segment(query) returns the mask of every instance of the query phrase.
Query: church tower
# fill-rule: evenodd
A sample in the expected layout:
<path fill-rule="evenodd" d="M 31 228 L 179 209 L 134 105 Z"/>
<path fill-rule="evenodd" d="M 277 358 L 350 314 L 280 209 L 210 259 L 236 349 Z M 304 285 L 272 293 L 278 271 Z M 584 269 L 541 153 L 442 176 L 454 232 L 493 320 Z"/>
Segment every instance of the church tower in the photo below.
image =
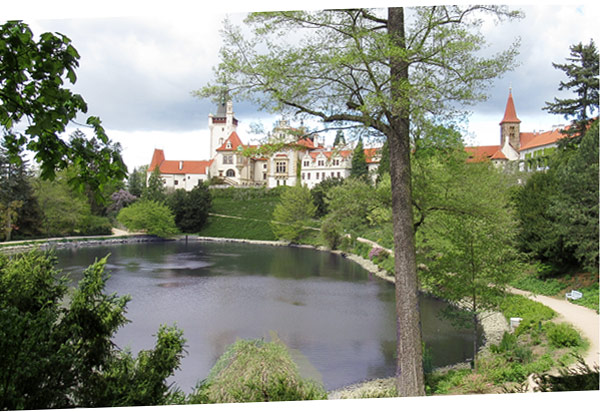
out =
<path fill-rule="evenodd" d="M 506 140 L 517 152 L 520 150 L 520 121 L 517 116 L 512 95 L 512 89 L 509 89 L 509 94 L 503 119 L 500 123 L 501 129 L 501 147 L 504 148 Z"/>
<path fill-rule="evenodd" d="M 218 106 L 216 115 L 210 114 L 208 121 L 210 136 L 210 158 L 214 159 L 216 155 L 216 151 L 228 138 L 233 132 L 237 131 L 238 120 L 234 117 L 233 108 L 233 103 L 224 96 Z"/>

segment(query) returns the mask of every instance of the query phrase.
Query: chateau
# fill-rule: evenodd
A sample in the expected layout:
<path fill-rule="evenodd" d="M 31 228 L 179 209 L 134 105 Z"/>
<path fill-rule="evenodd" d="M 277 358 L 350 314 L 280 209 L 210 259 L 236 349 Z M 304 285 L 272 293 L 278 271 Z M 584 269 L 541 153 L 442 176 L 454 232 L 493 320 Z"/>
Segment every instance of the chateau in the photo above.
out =
<path fill-rule="evenodd" d="M 545 160 L 550 153 L 555 150 L 558 140 L 565 137 L 561 132 L 562 126 L 543 132 L 520 132 L 521 121 L 517 116 L 511 89 L 509 94 L 503 118 L 500 124 L 500 145 L 465 147 L 469 155 L 469 161 L 480 161 L 488 159 L 498 165 L 505 165 L 509 162 L 517 162 L 519 170 L 540 169 L 545 167 Z"/>
<path fill-rule="evenodd" d="M 328 148 L 314 136 L 307 136 L 302 128 L 292 128 L 286 120 L 279 121 L 267 139 L 273 149 L 267 155 L 260 150 L 261 146 L 244 144 L 237 133 L 238 120 L 234 116 L 232 101 L 219 104 L 216 115 L 209 114 L 208 121 L 210 138 L 209 143 L 210 160 L 166 160 L 164 150 L 155 148 L 148 170 L 148 175 L 158 167 L 166 188 L 191 190 L 201 181 L 217 178 L 224 184 L 234 186 L 265 186 L 270 188 L 280 186 L 292 186 L 298 183 L 312 188 L 319 182 L 328 178 L 347 178 L 350 174 L 353 149 L 345 147 Z M 379 163 L 380 154 L 376 148 L 365 149 L 365 156 L 370 174 L 376 170 Z"/>
<path fill-rule="evenodd" d="M 347 178 L 350 174 L 353 150 L 348 147 L 327 147 L 314 136 L 305 134 L 305 130 L 291 127 L 287 121 L 282 120 L 277 123 L 267 139 L 272 148 L 280 148 L 272 151 L 261 151 L 261 146 L 244 144 L 237 133 L 238 120 L 234 116 L 232 101 L 227 101 L 218 106 L 216 114 L 208 115 L 210 160 L 166 160 L 163 149 L 155 149 L 148 170 L 148 177 L 157 166 L 167 188 L 191 190 L 201 181 L 217 178 L 225 185 L 236 186 L 265 186 L 270 188 L 280 186 L 292 186 L 298 183 L 311 187 L 328 178 Z M 498 165 L 517 164 L 520 170 L 544 168 L 547 156 L 555 149 L 558 140 L 564 137 L 559 127 L 543 132 L 521 132 L 521 121 L 517 116 L 511 89 L 510 90 L 503 118 L 500 123 L 500 145 L 466 147 L 470 162 L 489 160 Z M 368 148 L 364 150 L 369 172 L 373 176 L 379 164 L 380 154 L 378 148 Z"/>

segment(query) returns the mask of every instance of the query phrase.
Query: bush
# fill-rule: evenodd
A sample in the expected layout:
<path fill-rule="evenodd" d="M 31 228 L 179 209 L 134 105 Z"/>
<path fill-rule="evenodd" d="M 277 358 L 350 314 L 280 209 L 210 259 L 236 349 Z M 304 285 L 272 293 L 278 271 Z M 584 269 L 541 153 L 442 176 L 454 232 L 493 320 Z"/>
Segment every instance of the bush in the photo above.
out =
<path fill-rule="evenodd" d="M 207 221 L 209 211 L 211 207 L 211 195 L 208 189 L 204 184 L 200 183 L 189 192 L 184 189 L 179 189 L 168 195 L 167 199 L 167 203 L 174 215 L 174 220 L 176 225 L 179 230 L 185 233 L 196 233 L 200 231 Z"/>
<path fill-rule="evenodd" d="M 308 188 L 300 186 L 294 186 L 286 189 L 281 196 L 281 201 L 275 208 L 272 218 L 271 224 L 273 232 L 278 238 L 290 241 L 298 241 L 308 229 L 307 227 L 310 223 L 315 214 L 316 209 L 312 201 L 312 197 Z"/>
<path fill-rule="evenodd" d="M 226 350 L 224 354 L 219 358 L 206 379 L 197 386 L 190 398 L 190 403 L 223 403 L 246 402 L 285 401 L 319 399 L 327 399 L 327 394 L 321 385 L 315 382 L 301 378 L 296 365 L 292 360 L 285 346 L 279 342 L 266 342 L 259 340 L 238 340 Z"/>
<path fill-rule="evenodd" d="M 597 391 L 600 383 L 600 372 L 597 365 L 593 368 L 589 367 L 580 357 L 578 363 L 575 367 L 560 369 L 559 376 L 549 375 L 537 375 L 535 379 L 538 384 L 539 390 L 543 392 L 577 391 L 592 390 Z"/>
<path fill-rule="evenodd" d="M 538 326 L 541 322 L 552 319 L 556 314 L 554 311 L 541 303 L 530 300 L 523 296 L 517 295 L 507 295 L 500 303 L 500 309 L 508 321 L 512 317 L 519 317 L 523 319 L 518 328 L 514 331 L 517 336 L 526 330 L 530 330 Z"/>
<path fill-rule="evenodd" d="M 570 324 L 564 323 L 557 324 L 553 323 L 548 323 L 550 324 L 545 325 L 546 334 L 552 346 L 557 348 L 568 347 L 576 347 L 581 345 L 583 341 L 579 334 Z"/>
<path fill-rule="evenodd" d="M 130 230 L 136 231 L 141 230 L 145 230 L 148 234 L 163 237 L 169 237 L 178 233 L 177 227 L 175 226 L 173 214 L 167 206 L 161 203 L 151 200 L 141 200 L 121 210 L 117 216 L 118 221 Z"/>
<path fill-rule="evenodd" d="M 321 228 L 321 234 L 326 245 L 332 250 L 336 250 L 339 246 L 342 240 L 341 228 L 338 222 L 331 218 L 326 218 L 323 222 Z"/>

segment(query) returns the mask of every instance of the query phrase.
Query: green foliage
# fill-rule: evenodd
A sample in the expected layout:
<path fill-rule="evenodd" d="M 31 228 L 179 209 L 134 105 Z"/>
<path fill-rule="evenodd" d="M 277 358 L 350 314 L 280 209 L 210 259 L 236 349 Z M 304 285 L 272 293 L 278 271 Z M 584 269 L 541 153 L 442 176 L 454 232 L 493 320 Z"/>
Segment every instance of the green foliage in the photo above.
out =
<path fill-rule="evenodd" d="M 579 145 L 559 149 L 550 156 L 550 170 L 534 173 L 522 188 L 516 192 L 515 202 L 520 224 L 520 240 L 521 248 L 553 266 L 564 267 L 576 264 L 593 273 L 597 273 L 598 268 L 598 126 L 597 120 L 582 138 Z"/>
<path fill-rule="evenodd" d="M 561 292 L 565 288 L 565 284 L 557 279 L 549 279 L 541 280 L 534 276 L 530 275 L 528 276 L 524 276 L 514 280 L 510 284 L 514 287 L 520 289 L 547 296 L 554 296 Z"/>
<path fill-rule="evenodd" d="M 380 149 L 380 159 L 379 164 L 377 170 L 377 183 L 381 180 L 385 174 L 390 175 L 390 162 L 389 143 L 387 139 L 384 142 L 384 143 Z"/>
<path fill-rule="evenodd" d="M 560 99 L 555 98 L 553 102 L 546 102 L 544 109 L 551 113 L 564 115 L 565 119 L 574 118 L 572 130 L 566 130 L 570 134 L 579 134 L 579 138 L 584 134 L 590 118 L 599 106 L 599 55 L 593 40 L 588 45 L 578 44 L 570 46 L 570 56 L 567 64 L 559 64 L 553 63 L 554 68 L 564 71 L 569 80 L 565 82 L 560 82 L 559 90 L 568 90 L 575 93 L 577 97 Z"/>
<path fill-rule="evenodd" d="M 316 212 L 316 208 L 313 203 L 310 191 L 307 187 L 297 186 L 292 186 L 282 193 L 280 203 L 275 207 L 272 218 L 271 224 L 274 234 L 280 239 L 292 241 L 298 241 L 307 230 Z"/>
<path fill-rule="evenodd" d="M 556 314 L 553 310 L 542 304 L 531 300 L 519 295 L 508 295 L 503 298 L 499 304 L 500 309 L 508 321 L 509 321 L 511 317 L 518 317 L 523 318 L 515 332 L 517 335 L 528 330 L 539 327 L 540 323 L 554 318 Z"/>
<path fill-rule="evenodd" d="M 167 197 L 167 204 L 173 213 L 176 225 L 179 230 L 185 233 L 190 233 L 199 232 L 205 224 L 211 207 L 211 196 L 208 187 L 201 183 L 188 192 L 184 189 L 179 189 L 171 193 Z"/>
<path fill-rule="evenodd" d="M 320 384 L 301 377 L 285 346 L 280 342 L 272 342 L 239 340 L 227 348 L 226 352 L 218 359 L 205 381 L 201 382 L 190 397 L 190 403 L 223 403 L 246 402 L 285 401 L 327 399 L 327 394 Z"/>
<path fill-rule="evenodd" d="M 336 250 L 340 246 L 342 239 L 342 229 L 338 222 L 329 216 L 328 218 L 324 219 L 321 226 L 321 235 L 324 240 L 326 245 L 332 250 Z"/>
<path fill-rule="evenodd" d="M 579 347 L 582 343 L 582 339 L 578 332 L 568 323 L 562 323 L 558 324 L 554 323 L 547 323 L 544 328 L 547 336 L 552 346 L 557 348 L 568 347 Z"/>
<path fill-rule="evenodd" d="M 43 213 L 43 219 L 41 229 L 42 234 L 48 237 L 53 236 L 107 234 L 112 233 L 109 219 L 93 215 L 88 200 L 85 195 L 75 192 L 69 184 L 67 171 L 60 171 L 53 181 L 35 179 L 33 183 L 36 197 Z"/>
<path fill-rule="evenodd" d="M 117 147 L 113 145 L 106 135 L 98 117 L 88 117 L 86 124 L 95 131 L 95 139 L 77 139 L 66 142 L 60 137 L 70 122 L 80 113 L 87 112 L 87 105 L 81 96 L 70 91 L 64 82 L 75 83 L 79 56 L 70 39 L 62 34 L 42 33 L 37 41 L 27 24 L 20 21 L 9 21 L 0 26 L 0 104 L 0 122 L 11 162 L 16 161 L 20 150 L 25 149 L 34 152 L 36 162 L 40 165 L 41 177 L 45 179 L 54 178 L 56 171 L 72 165 L 82 172 L 74 177 L 71 182 L 76 188 L 86 184 L 93 193 L 101 194 L 103 186 L 114 180 L 120 181 L 126 176 L 126 169 Z M 25 131 L 21 132 L 13 128 L 19 123 L 27 124 Z M 94 165 L 97 169 L 86 171 L 85 166 Z"/>
<path fill-rule="evenodd" d="M 4 147 L 4 139 L 0 147 L 0 226 L 2 229 L 0 232 L 0 239 L 6 240 L 10 240 L 14 237 L 20 237 L 35 236 L 39 234 L 42 220 L 42 212 L 35 196 L 31 182 L 32 177 L 27 167 L 27 162 L 21 159 L 20 153 L 17 153 L 18 161 L 14 162 L 9 161 L 7 151 Z"/>
<path fill-rule="evenodd" d="M 155 201 L 143 199 L 121 210 L 117 216 L 117 220 L 131 231 L 136 231 L 145 230 L 148 234 L 166 238 L 172 236 L 179 232 L 175 224 L 174 217 L 170 209 L 165 205 Z"/>
<path fill-rule="evenodd" d="M 311 190 L 311 194 L 313 199 L 313 202 L 316 207 L 316 213 L 315 217 L 320 218 L 326 215 L 329 211 L 327 200 L 327 196 L 330 190 L 334 187 L 339 186 L 343 184 L 343 179 L 335 178 L 328 178 L 317 183 Z"/>
<path fill-rule="evenodd" d="M 375 189 L 363 179 L 357 179 L 349 178 L 344 180 L 341 185 L 333 187 L 328 191 L 326 201 L 329 211 L 329 216 L 339 222 L 348 233 L 357 233 L 369 225 L 368 216 L 374 205 L 373 199 Z"/>
<path fill-rule="evenodd" d="M 27 254 L 8 256 L 0 255 L 0 369 L 0 409 L 34 409 L 163 404 L 170 396 L 165 380 L 179 364 L 184 342 L 180 331 L 173 328 L 161 328 L 155 350 L 141 352 L 135 361 L 129 353 L 119 351 L 111 340 L 117 330 L 126 323 L 125 310 L 129 298 L 105 294 L 104 289 L 108 276 L 105 272 L 106 258 L 97 261 L 84 271 L 83 278 L 72 293 L 68 295 L 67 280 L 54 269 L 55 258 L 49 254 L 34 251 Z"/>
<path fill-rule="evenodd" d="M 420 252 L 417 256 L 420 267 L 419 276 L 425 288 L 434 294 L 456 304 L 460 303 L 469 312 L 474 336 L 476 336 L 477 322 L 475 315 L 487 310 L 496 310 L 505 288 L 519 270 L 520 258 L 515 246 L 515 225 L 508 203 L 508 188 L 504 176 L 490 164 L 469 164 L 462 162 L 451 166 L 461 173 L 443 179 L 451 182 L 445 189 L 445 202 L 437 201 L 438 206 L 421 215 L 423 219 L 417 233 L 417 244 Z M 446 165 L 436 164 L 441 170 L 446 169 Z"/>
<path fill-rule="evenodd" d="M 164 182 L 161 176 L 158 165 L 151 173 L 148 179 L 147 185 L 142 192 L 141 198 L 147 200 L 158 202 L 164 202 L 166 198 L 166 191 L 164 186 Z"/>
<path fill-rule="evenodd" d="M 582 358 L 578 358 L 578 364 L 573 367 L 567 368 L 560 368 L 558 377 L 554 374 L 537 374 L 535 379 L 541 392 L 583 391 L 589 390 L 598 391 L 600 380 L 600 371 L 597 365 L 590 367 Z"/>
<path fill-rule="evenodd" d="M 134 168 L 132 172 L 129 174 L 127 182 L 127 188 L 128 192 L 135 196 L 140 198 L 146 187 L 146 178 L 147 166 L 143 166 L 138 169 Z"/>
<path fill-rule="evenodd" d="M 353 152 L 351 164 L 350 177 L 357 179 L 368 179 L 368 166 L 366 162 L 366 158 L 363 145 L 362 138 L 360 138 Z"/>

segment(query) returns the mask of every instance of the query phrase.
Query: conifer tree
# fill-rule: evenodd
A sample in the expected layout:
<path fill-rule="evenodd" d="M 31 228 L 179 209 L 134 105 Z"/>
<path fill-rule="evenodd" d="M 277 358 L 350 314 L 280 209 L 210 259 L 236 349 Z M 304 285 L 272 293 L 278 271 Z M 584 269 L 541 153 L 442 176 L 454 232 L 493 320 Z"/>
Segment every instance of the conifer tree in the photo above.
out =
<path fill-rule="evenodd" d="M 368 167 L 365 156 L 362 138 L 360 138 L 353 152 L 351 166 L 350 177 L 364 179 L 368 179 Z"/>
<path fill-rule="evenodd" d="M 565 130 L 568 134 L 573 135 L 583 136 L 591 118 L 598 109 L 599 105 L 599 55 L 593 40 L 587 45 L 579 44 L 570 46 L 570 57 L 566 59 L 569 63 L 561 64 L 553 63 L 553 67 L 565 72 L 569 80 L 560 82 L 559 90 L 568 90 L 576 94 L 576 97 L 560 99 L 555 97 L 554 102 L 546 102 L 544 109 L 550 113 L 563 115 L 567 119 L 574 118 L 572 128 Z"/>

